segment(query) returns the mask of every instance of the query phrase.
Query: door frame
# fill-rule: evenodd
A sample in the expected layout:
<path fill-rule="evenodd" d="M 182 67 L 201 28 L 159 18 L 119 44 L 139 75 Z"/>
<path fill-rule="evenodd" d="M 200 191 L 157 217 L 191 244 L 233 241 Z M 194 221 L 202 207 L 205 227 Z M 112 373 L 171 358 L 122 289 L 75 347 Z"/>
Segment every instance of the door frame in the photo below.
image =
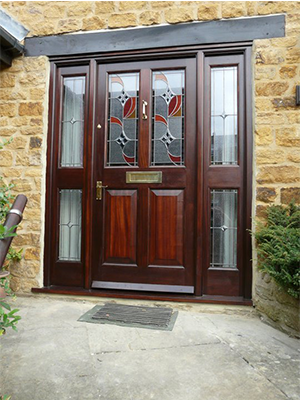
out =
<path fill-rule="evenodd" d="M 97 294 L 91 289 L 91 263 L 93 234 L 92 229 L 92 202 L 95 191 L 93 184 L 94 178 L 91 167 L 93 163 L 95 150 L 93 147 L 95 131 L 93 109 L 95 102 L 95 87 L 97 63 L 105 63 L 144 60 L 154 60 L 187 57 L 195 57 L 197 65 L 197 127 L 196 131 L 197 151 L 197 199 L 196 212 L 197 224 L 196 237 L 195 294 L 189 296 L 192 301 L 217 302 L 242 302 L 251 300 L 252 274 L 251 251 L 251 238 L 249 233 L 245 231 L 243 239 L 244 248 L 243 257 L 243 295 L 234 300 L 223 296 L 203 296 L 201 290 L 203 275 L 202 261 L 203 257 L 202 250 L 204 243 L 204 239 L 201 233 L 204 214 L 203 196 L 204 192 L 203 177 L 204 172 L 203 159 L 203 112 L 204 104 L 203 99 L 204 89 L 202 83 L 205 58 L 214 55 L 230 55 L 239 54 L 244 57 L 245 71 L 245 108 L 244 112 L 245 122 L 245 141 L 244 191 L 246 199 L 244 210 L 245 229 L 251 229 L 252 177 L 252 91 L 251 76 L 252 72 L 251 63 L 252 43 L 247 41 L 242 43 L 222 44 L 211 46 L 192 46 L 169 48 L 161 50 L 129 51 L 101 54 L 63 57 L 54 57 L 50 59 L 50 84 L 49 88 L 50 96 L 49 106 L 48 141 L 46 183 L 45 241 L 44 256 L 44 287 L 41 291 L 53 292 Z M 90 155 L 90 162 L 86 163 L 84 185 L 86 194 L 83 203 L 83 207 L 86 213 L 85 218 L 85 235 L 86 241 L 83 262 L 84 268 L 83 285 L 68 288 L 64 285 L 51 284 L 50 276 L 52 266 L 53 234 L 54 224 L 52 210 L 54 203 L 52 194 L 55 182 L 55 155 L 57 151 L 54 132 L 56 122 L 54 117 L 55 103 L 57 96 L 56 88 L 58 76 L 58 72 L 61 67 L 71 67 L 74 66 L 86 66 L 89 70 L 89 79 L 88 83 L 89 93 L 87 100 L 87 134 L 85 140 L 85 160 Z M 136 296 L 133 294 L 124 294 L 125 297 Z M 108 295 L 107 291 L 103 291 L 103 295 Z M 115 292 L 110 295 L 116 296 Z M 163 299 L 162 295 L 157 297 Z"/>

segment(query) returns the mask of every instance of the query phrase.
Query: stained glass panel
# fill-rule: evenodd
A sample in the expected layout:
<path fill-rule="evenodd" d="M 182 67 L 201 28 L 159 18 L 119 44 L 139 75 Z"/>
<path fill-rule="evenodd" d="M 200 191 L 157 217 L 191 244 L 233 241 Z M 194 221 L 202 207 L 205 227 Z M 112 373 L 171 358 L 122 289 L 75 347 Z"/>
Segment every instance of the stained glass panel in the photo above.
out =
<path fill-rule="evenodd" d="M 109 94 L 108 127 L 107 166 L 134 166 L 138 165 L 138 110 L 139 88 L 139 73 L 126 73 L 122 74 L 113 74 L 109 75 Z"/>
<path fill-rule="evenodd" d="M 71 190 L 65 189 L 60 191 L 60 209 L 59 232 L 59 260 L 72 261 L 81 261 L 81 244 L 82 202 L 82 190 Z"/>
<path fill-rule="evenodd" d="M 218 190 L 211 190 L 211 257 L 210 268 L 230 268 L 237 269 L 237 190 Z"/>
<path fill-rule="evenodd" d="M 83 167 L 83 149 L 84 127 L 84 113 L 85 91 L 85 77 L 66 77 L 63 82 L 63 108 L 62 113 L 63 117 L 62 119 L 61 154 L 60 167 Z"/>
<path fill-rule="evenodd" d="M 152 132 L 151 165 L 184 165 L 184 113 L 185 95 L 184 91 L 185 87 L 185 70 L 171 70 L 169 71 L 159 71 L 153 72 L 153 83 Z"/>
<path fill-rule="evenodd" d="M 237 66 L 231 66 L 229 67 L 215 67 L 211 69 L 211 163 L 215 165 L 228 165 L 237 164 L 237 149 L 238 145 L 237 132 L 237 125 L 238 121 L 237 110 Z"/>

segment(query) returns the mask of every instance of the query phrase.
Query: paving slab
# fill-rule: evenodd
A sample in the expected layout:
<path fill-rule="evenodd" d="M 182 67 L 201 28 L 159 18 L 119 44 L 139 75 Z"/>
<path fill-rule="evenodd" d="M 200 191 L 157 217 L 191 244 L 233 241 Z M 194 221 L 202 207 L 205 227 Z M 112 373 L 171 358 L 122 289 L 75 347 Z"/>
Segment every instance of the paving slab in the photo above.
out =
<path fill-rule="evenodd" d="M 111 299 L 95 299 L 89 300 L 77 298 L 42 296 L 18 297 L 15 306 L 19 307 L 22 318 L 18 332 L 8 331 L 6 335 L 0 338 L 0 394 L 12 394 L 12 400 L 83 400 L 87 399 L 122 400 L 261 400 L 300 400 L 299 359 L 300 342 L 261 322 L 253 310 L 247 307 L 192 305 L 181 303 L 165 303 L 122 300 L 118 303 L 154 306 L 169 306 L 180 312 L 172 332 L 79 322 L 78 318 L 96 304 L 116 301 Z"/>

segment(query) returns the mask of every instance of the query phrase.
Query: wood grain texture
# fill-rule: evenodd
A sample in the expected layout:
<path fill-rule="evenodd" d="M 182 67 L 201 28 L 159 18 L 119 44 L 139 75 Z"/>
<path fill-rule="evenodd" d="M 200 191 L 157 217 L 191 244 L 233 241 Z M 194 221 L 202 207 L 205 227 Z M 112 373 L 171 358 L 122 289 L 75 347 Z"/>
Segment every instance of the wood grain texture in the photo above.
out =
<path fill-rule="evenodd" d="M 128 264 L 132 263 L 136 264 L 137 242 L 137 190 L 106 190 L 104 199 L 106 207 L 104 224 L 105 238 L 104 250 L 105 254 L 104 263 L 110 263 L 114 262 L 120 264 L 124 263 Z M 102 249 L 98 248 L 99 252 Z"/>

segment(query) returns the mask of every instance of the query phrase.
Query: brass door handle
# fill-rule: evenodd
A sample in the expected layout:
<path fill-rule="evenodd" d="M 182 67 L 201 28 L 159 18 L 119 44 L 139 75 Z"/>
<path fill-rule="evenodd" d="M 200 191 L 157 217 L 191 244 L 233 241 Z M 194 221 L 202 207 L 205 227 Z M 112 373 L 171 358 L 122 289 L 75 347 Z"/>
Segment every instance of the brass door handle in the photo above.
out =
<path fill-rule="evenodd" d="M 146 108 L 148 104 L 144 99 L 142 102 L 142 118 L 143 120 L 147 120 L 148 117 L 147 116 Z"/>
<path fill-rule="evenodd" d="M 102 181 L 97 181 L 96 188 L 96 200 L 102 200 L 102 190 L 103 188 L 107 188 L 109 186 L 102 185 Z"/>

